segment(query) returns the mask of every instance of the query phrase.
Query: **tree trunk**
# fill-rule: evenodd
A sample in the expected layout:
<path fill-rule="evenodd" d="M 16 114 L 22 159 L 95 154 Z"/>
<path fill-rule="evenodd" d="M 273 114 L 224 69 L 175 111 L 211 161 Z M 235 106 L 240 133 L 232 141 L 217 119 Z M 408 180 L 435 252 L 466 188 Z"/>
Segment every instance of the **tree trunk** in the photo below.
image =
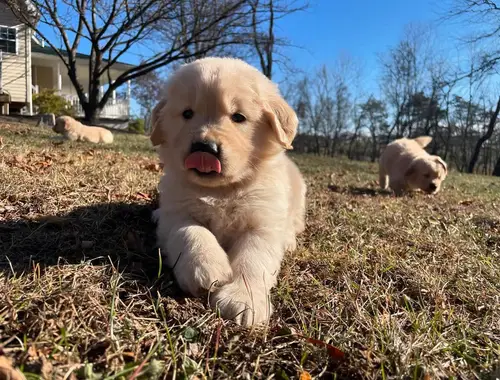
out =
<path fill-rule="evenodd" d="M 500 157 L 499 157 L 496 162 L 494 169 L 492 173 L 493 176 L 500 176 Z"/>
<path fill-rule="evenodd" d="M 477 163 L 482 146 L 487 140 L 491 138 L 498 118 L 498 114 L 500 113 L 500 96 L 497 102 L 496 108 L 490 118 L 486 133 L 480 137 L 476 144 L 473 154 L 468 166 L 467 171 L 469 173 L 473 173 L 475 165 Z"/>
<path fill-rule="evenodd" d="M 375 162 L 378 154 L 378 146 L 377 141 L 376 134 L 372 134 L 372 149 L 371 158 L 371 162 Z"/>
<path fill-rule="evenodd" d="M 83 105 L 82 106 L 82 107 L 84 111 L 84 121 L 88 123 L 90 125 L 95 125 L 98 121 L 101 110 L 97 104 L 87 103 Z"/>

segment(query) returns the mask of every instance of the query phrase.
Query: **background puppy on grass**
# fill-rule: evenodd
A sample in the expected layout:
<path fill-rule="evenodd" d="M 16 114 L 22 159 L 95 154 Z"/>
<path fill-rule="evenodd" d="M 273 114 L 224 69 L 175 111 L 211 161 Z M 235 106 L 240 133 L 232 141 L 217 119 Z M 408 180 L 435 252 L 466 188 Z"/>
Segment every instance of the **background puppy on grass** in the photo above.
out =
<path fill-rule="evenodd" d="M 113 143 L 113 134 L 108 130 L 102 127 L 86 126 L 69 116 L 61 116 L 56 119 L 56 121 L 52 131 L 63 135 L 67 139 L 71 141 L 87 141 L 93 143 L 103 143 L 108 144 Z"/>
<path fill-rule="evenodd" d="M 386 147 L 380 158 L 379 171 L 379 183 L 382 189 L 386 189 L 389 187 L 394 191 L 396 195 L 400 195 L 405 191 L 415 190 L 419 189 L 429 194 L 435 194 L 440 190 L 442 181 L 444 180 L 447 174 L 447 164 L 438 156 L 429 154 L 424 149 L 433 139 L 429 136 L 421 136 L 414 139 L 403 138 L 393 141 Z"/>
<path fill-rule="evenodd" d="M 296 248 L 296 235 L 304 229 L 306 187 L 298 168 L 285 154 L 285 149 L 290 149 L 297 130 L 298 120 L 295 113 L 280 95 L 278 88 L 256 69 L 240 60 L 227 58 L 205 58 L 183 66 L 174 73 L 167 84 L 164 98 L 153 110 L 153 131 L 150 137 L 154 146 L 159 145 L 160 156 L 165 166 L 165 173 L 160 183 L 160 207 L 153 216 L 158 223 L 157 233 L 159 242 L 181 288 L 192 295 L 199 295 L 211 290 L 210 303 L 219 310 L 222 316 L 245 326 L 267 321 L 272 311 L 269 295 L 270 289 L 275 285 L 285 251 Z"/>

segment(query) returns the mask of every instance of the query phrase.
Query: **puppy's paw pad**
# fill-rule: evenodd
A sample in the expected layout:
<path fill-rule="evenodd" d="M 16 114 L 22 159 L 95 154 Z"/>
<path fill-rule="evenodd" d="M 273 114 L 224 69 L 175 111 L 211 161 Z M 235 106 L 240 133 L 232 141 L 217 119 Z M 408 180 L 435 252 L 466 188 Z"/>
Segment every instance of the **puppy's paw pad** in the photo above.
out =
<path fill-rule="evenodd" d="M 254 288 L 249 291 L 242 281 L 237 281 L 228 284 L 216 291 L 211 297 L 210 303 L 221 315 L 224 319 L 232 319 L 238 324 L 248 326 L 268 322 L 273 310 L 268 292 L 261 288 Z"/>

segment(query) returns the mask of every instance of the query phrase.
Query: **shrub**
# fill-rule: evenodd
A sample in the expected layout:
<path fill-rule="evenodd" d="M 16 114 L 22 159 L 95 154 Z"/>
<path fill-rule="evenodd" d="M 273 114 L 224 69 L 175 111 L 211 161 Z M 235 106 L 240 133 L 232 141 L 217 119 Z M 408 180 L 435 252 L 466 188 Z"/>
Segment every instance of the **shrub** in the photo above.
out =
<path fill-rule="evenodd" d="M 72 107 L 71 103 L 61 96 L 55 93 L 55 90 L 51 89 L 43 89 L 39 94 L 34 94 L 33 99 L 33 103 L 38 109 L 38 113 L 46 114 L 47 113 L 52 113 L 56 115 L 65 115 L 74 116 L 74 110 Z"/>
<path fill-rule="evenodd" d="M 144 119 L 140 118 L 136 118 L 131 120 L 130 119 L 128 126 L 128 131 L 131 132 L 139 134 L 144 134 L 145 132 L 145 124 Z"/>

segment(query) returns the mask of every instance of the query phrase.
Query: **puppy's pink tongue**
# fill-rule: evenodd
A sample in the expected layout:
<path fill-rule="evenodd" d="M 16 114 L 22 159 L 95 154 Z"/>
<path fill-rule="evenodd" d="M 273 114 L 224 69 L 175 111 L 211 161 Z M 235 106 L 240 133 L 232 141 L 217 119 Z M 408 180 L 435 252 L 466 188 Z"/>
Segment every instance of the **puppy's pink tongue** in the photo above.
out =
<path fill-rule="evenodd" d="M 221 173 L 221 164 L 219 160 L 213 155 L 209 153 L 205 152 L 194 152 L 188 156 L 185 160 L 185 169 L 195 169 L 203 173 L 208 173 L 212 172 Z"/>

